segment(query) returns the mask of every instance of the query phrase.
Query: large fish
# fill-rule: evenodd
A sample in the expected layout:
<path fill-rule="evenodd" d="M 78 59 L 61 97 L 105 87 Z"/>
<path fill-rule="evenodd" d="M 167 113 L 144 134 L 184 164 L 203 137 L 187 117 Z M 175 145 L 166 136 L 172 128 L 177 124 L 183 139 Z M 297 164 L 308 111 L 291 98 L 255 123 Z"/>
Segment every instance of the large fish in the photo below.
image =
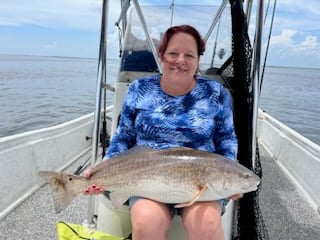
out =
<path fill-rule="evenodd" d="M 236 162 L 219 155 L 189 148 L 182 147 L 160 150 L 156 150 L 143 147 L 138 147 L 116 156 L 95 166 L 91 171 L 92 175 L 89 179 L 82 177 L 58 172 L 42 171 L 38 173 L 50 184 L 53 194 L 56 213 L 62 211 L 75 197 L 86 189 L 94 184 L 99 185 L 110 192 L 110 198 L 116 208 L 125 203 L 130 196 L 139 196 L 161 202 L 177 204 L 176 207 L 182 207 L 190 205 L 197 201 L 206 201 L 222 199 L 236 194 L 245 193 L 256 190 L 260 180 L 258 176 L 248 169 Z"/>

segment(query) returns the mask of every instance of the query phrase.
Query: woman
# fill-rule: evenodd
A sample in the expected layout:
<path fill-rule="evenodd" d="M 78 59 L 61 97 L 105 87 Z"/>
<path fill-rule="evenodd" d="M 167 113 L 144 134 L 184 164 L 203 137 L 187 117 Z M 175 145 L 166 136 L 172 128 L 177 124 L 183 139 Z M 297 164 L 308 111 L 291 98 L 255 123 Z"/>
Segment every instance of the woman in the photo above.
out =
<path fill-rule="evenodd" d="M 109 158 L 137 145 L 144 145 L 158 149 L 182 146 L 218 153 L 233 160 L 236 158 L 237 148 L 237 139 L 234 131 L 232 107 L 227 92 L 220 83 L 197 75 L 200 55 L 204 52 L 205 44 L 197 30 L 188 25 L 182 25 L 169 28 L 164 35 L 159 50 L 159 55 L 161 62 L 162 74 L 137 79 L 130 86 L 124 103 L 118 128 L 110 143 L 106 157 Z M 166 239 L 167 232 L 174 214 L 181 214 L 183 224 L 189 239 L 212 239 L 219 240 L 224 239 L 221 218 L 225 205 L 225 200 L 206 202 L 197 202 L 179 211 L 172 206 L 136 196 L 132 196 L 129 200 L 129 205 L 131 212 L 133 238 L 137 240 L 144 239 Z M 234 199 L 241 198 L 241 194 L 230 197 Z M 91 193 L 98 191 L 96 187 Z"/>

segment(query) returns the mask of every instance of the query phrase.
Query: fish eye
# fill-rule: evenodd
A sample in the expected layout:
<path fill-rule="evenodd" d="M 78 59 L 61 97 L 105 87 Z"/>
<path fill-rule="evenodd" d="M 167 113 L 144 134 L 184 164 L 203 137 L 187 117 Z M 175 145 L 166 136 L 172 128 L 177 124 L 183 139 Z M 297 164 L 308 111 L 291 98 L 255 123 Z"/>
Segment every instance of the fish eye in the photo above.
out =
<path fill-rule="evenodd" d="M 248 173 L 246 173 L 242 176 L 247 179 L 250 177 L 250 174 Z"/>
<path fill-rule="evenodd" d="M 69 181 L 72 181 L 74 179 L 71 177 L 69 177 Z"/>

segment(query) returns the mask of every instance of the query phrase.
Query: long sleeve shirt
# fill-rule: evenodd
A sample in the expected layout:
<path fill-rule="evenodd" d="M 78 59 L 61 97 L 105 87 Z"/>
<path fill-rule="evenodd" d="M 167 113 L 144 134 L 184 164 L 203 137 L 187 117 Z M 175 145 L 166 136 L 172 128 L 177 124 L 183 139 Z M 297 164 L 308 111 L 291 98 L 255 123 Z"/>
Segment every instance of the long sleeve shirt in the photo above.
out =
<path fill-rule="evenodd" d="M 234 129 L 232 105 L 229 95 L 221 83 L 199 76 L 196 77 L 196 86 L 188 93 L 181 96 L 171 96 L 165 93 L 160 86 L 160 81 L 161 75 L 154 75 L 135 80 L 130 85 L 123 105 L 119 124 L 115 134 L 112 138 L 106 157 L 107 158 L 136 146 L 144 145 L 152 148 L 159 149 L 181 146 L 217 153 L 223 155 L 228 158 L 234 160 L 237 153 L 237 140 Z"/>

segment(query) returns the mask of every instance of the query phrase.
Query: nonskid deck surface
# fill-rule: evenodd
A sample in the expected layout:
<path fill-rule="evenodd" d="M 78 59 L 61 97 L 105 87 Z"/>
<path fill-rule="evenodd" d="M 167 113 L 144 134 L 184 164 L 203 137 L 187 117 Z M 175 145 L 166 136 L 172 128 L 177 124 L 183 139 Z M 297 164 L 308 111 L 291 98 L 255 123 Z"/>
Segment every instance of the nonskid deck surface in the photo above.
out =
<path fill-rule="evenodd" d="M 293 184 L 288 179 L 284 174 L 279 167 L 260 144 L 260 154 L 262 161 L 263 177 L 262 190 L 260 196 L 260 205 L 266 225 L 268 229 L 270 240 L 287 239 L 297 240 L 304 239 L 320 239 L 320 215 L 311 207 L 309 203 L 304 200 L 299 192 Z"/>
<path fill-rule="evenodd" d="M 63 211 L 57 215 L 54 211 L 52 196 L 48 184 L 42 187 L 8 215 L 1 220 L 0 221 L 0 240 L 14 240 L 18 239 L 25 240 L 29 239 L 38 240 L 50 240 L 57 239 L 56 229 L 55 225 L 57 221 L 64 221 L 74 223 L 82 223 L 85 218 L 87 213 L 88 197 L 80 195 Z M 79 160 L 71 166 L 65 171 L 72 173 L 81 164 Z"/>
<path fill-rule="evenodd" d="M 263 187 L 260 196 L 260 205 L 269 234 L 271 240 L 284 239 L 320 239 L 320 217 L 316 211 L 309 206 L 302 198 L 299 193 L 295 188 L 283 174 L 279 168 L 262 147 L 260 147 L 260 152 L 262 159 L 263 175 Z M 41 240 L 46 239 L 57 239 L 55 224 L 59 220 L 74 223 L 82 223 L 86 216 L 87 210 L 88 198 L 84 196 L 79 196 L 69 207 L 59 214 L 55 214 L 51 197 L 48 186 L 46 185 L 40 189 L 27 200 L 8 215 L 0 221 L 0 239 L 6 240 L 25 239 Z M 76 165 L 71 167 L 76 169 Z"/>

